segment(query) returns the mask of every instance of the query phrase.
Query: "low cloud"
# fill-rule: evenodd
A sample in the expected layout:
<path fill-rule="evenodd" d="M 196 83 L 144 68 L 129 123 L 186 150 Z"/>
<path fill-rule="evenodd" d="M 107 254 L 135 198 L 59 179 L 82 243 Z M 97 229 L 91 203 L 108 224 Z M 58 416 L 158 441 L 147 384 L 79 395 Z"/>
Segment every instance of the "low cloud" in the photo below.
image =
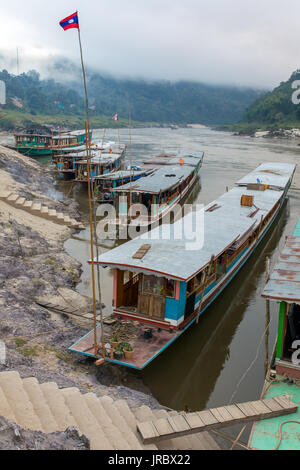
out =
<path fill-rule="evenodd" d="M 288 4 L 278 0 L 246 0 L 242 2 L 237 0 L 185 0 L 151 0 L 144 2 L 137 0 L 104 0 L 100 2 L 77 0 L 85 58 L 88 67 L 120 77 L 177 80 L 184 79 L 219 84 L 229 84 L 269 88 L 288 78 L 291 72 L 299 67 L 298 56 L 300 4 L 295 0 L 289 0 Z M 16 73 L 16 49 L 19 49 L 20 71 L 36 68 L 46 75 L 57 57 L 65 57 L 79 64 L 78 40 L 76 29 L 65 32 L 59 26 L 59 21 L 74 12 L 74 2 L 53 0 L 46 6 L 38 0 L 12 0 L 1 7 L 1 45 L 0 66 Z"/>

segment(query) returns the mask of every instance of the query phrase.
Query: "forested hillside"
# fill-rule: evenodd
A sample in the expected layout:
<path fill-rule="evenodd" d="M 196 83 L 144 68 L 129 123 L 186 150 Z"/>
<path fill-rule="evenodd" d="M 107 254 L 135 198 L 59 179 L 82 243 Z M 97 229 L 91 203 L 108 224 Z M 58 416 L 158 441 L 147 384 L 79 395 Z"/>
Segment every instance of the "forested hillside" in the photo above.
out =
<path fill-rule="evenodd" d="M 300 127 L 300 105 L 293 104 L 292 97 L 295 90 L 292 86 L 293 82 L 300 79 L 300 71 L 296 70 L 286 82 L 281 82 L 280 85 L 270 92 L 263 94 L 248 107 L 239 125 L 255 129 L 259 128 Z"/>
<path fill-rule="evenodd" d="M 256 90 L 232 87 L 212 86 L 200 83 L 186 82 L 178 82 L 174 83 L 166 81 L 149 82 L 141 80 L 121 80 L 88 71 L 88 89 L 91 115 L 95 118 L 100 116 L 104 116 L 111 121 L 111 117 L 118 112 L 123 125 L 128 122 L 129 114 L 133 121 L 144 123 L 155 123 L 159 124 L 172 123 L 176 124 L 199 123 L 210 125 L 231 124 L 240 120 L 246 108 L 259 96 L 260 92 Z M 6 83 L 7 93 L 7 104 L 2 107 L 2 123 L 5 110 L 10 118 L 16 114 L 20 115 L 25 114 L 33 116 L 54 116 L 63 119 L 69 116 L 83 118 L 84 109 L 83 89 L 79 70 L 74 67 L 72 74 L 73 79 L 66 81 L 50 79 L 42 80 L 38 72 L 33 70 L 17 76 L 9 74 L 5 69 L 0 74 L 0 79 Z"/>

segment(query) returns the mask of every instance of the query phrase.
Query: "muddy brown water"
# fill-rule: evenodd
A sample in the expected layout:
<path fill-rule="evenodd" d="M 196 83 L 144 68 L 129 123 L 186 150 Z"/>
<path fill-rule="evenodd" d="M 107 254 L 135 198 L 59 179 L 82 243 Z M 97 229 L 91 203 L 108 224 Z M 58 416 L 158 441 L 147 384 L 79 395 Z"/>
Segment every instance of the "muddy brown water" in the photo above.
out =
<path fill-rule="evenodd" d="M 266 256 L 271 257 L 271 267 L 276 263 L 286 235 L 292 233 L 299 216 L 300 187 L 300 170 L 298 167 L 292 185 L 298 189 L 290 189 L 288 200 L 268 235 L 236 277 L 200 319 L 199 324 L 193 326 L 142 372 L 127 371 L 129 375 L 138 376 L 151 391 L 161 404 L 179 410 L 186 408 L 195 410 L 228 404 L 231 398 L 236 402 L 255 400 L 260 396 L 264 379 L 265 344 L 264 340 L 265 320 L 265 301 L 260 297 L 265 284 Z M 298 141 L 258 139 L 232 136 L 228 133 L 213 131 L 209 129 L 140 129 L 132 131 L 132 148 L 128 130 L 121 130 L 121 141 L 129 146 L 127 158 L 131 155 L 133 163 L 138 164 L 163 152 L 181 152 L 205 151 L 205 157 L 201 175 L 201 185 L 192 199 L 196 202 L 207 204 L 222 194 L 240 178 L 265 161 L 279 161 L 297 163 L 300 155 Z M 83 241 L 73 238 L 67 241 L 65 245 L 67 252 L 83 264 L 83 272 L 78 291 L 91 296 L 91 273 L 86 261 L 90 258 L 89 233 L 86 229 L 78 235 Z M 87 219 L 88 207 L 86 188 L 58 180 L 57 190 L 73 196 L 78 202 L 83 216 Z M 102 300 L 106 305 L 106 313 L 111 313 L 112 287 L 112 273 L 107 269 L 101 269 Z M 269 343 L 269 354 L 273 348 L 276 336 L 278 304 L 274 303 L 271 307 L 271 321 Z M 117 140 L 117 133 L 111 130 L 106 133 L 109 140 Z M 100 249 L 102 253 L 113 246 L 106 242 Z M 94 136 L 101 138 L 104 131 L 94 131 Z M 246 370 L 250 369 L 240 384 Z"/>

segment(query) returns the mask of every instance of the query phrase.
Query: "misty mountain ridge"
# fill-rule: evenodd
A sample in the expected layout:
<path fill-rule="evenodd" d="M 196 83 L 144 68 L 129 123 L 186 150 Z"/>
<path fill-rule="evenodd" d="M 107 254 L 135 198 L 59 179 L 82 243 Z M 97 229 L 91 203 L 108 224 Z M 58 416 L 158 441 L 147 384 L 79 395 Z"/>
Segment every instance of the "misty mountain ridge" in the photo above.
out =
<path fill-rule="evenodd" d="M 115 78 L 105 73 L 99 73 L 87 67 L 87 80 L 90 110 L 92 116 L 112 116 L 117 112 L 122 120 L 128 120 L 129 113 L 132 120 L 144 123 L 172 123 L 176 124 L 199 123 L 210 125 L 232 124 L 239 121 L 250 104 L 261 95 L 262 91 L 249 88 L 240 88 L 233 86 L 210 85 L 198 82 L 185 81 L 173 82 L 165 80 L 159 81 L 136 79 Z M 60 60 L 49 63 L 48 74 L 51 78 L 41 79 L 39 73 L 33 70 L 17 76 L 10 74 L 4 70 L 0 74 L 0 79 L 6 83 L 8 96 L 6 108 L 34 114 L 43 114 L 66 115 L 71 114 L 84 115 L 84 102 L 81 69 L 75 64 L 67 59 Z M 21 100 L 16 102 L 15 98 Z"/>

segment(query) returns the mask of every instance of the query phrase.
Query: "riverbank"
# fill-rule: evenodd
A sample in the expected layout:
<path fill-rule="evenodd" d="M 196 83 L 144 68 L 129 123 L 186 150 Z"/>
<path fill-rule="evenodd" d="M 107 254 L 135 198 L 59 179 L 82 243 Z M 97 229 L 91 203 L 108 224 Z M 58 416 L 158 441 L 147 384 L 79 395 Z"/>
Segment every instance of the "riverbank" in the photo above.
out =
<path fill-rule="evenodd" d="M 92 391 L 98 395 L 108 394 L 116 398 L 125 398 L 134 408 L 145 404 L 158 407 L 156 400 L 140 391 L 132 390 L 123 385 L 131 380 L 130 385 L 144 392 L 148 392 L 139 379 L 128 378 L 125 371 L 110 367 L 96 368 L 94 362 L 68 352 L 69 346 L 92 328 L 91 320 L 71 317 L 54 313 L 38 305 L 41 299 L 56 303 L 82 307 L 84 313 L 92 310 L 90 299 L 76 292 L 75 288 L 79 281 L 82 270 L 81 264 L 66 253 L 63 246 L 65 241 L 74 233 L 74 229 L 60 223 L 43 218 L 40 213 L 30 213 L 21 207 L 16 207 L 15 201 L 6 199 L 1 195 L 10 193 L 50 208 L 73 218 L 79 219 L 78 208 L 74 200 L 58 195 L 50 172 L 33 160 L 0 146 L 0 278 L 0 303 L 1 307 L 0 326 L 0 340 L 6 344 L 6 362 L 0 366 L 0 371 L 17 370 L 23 378 L 35 376 L 40 382 L 54 381 L 61 387 L 77 387 L 83 392 Z"/>

